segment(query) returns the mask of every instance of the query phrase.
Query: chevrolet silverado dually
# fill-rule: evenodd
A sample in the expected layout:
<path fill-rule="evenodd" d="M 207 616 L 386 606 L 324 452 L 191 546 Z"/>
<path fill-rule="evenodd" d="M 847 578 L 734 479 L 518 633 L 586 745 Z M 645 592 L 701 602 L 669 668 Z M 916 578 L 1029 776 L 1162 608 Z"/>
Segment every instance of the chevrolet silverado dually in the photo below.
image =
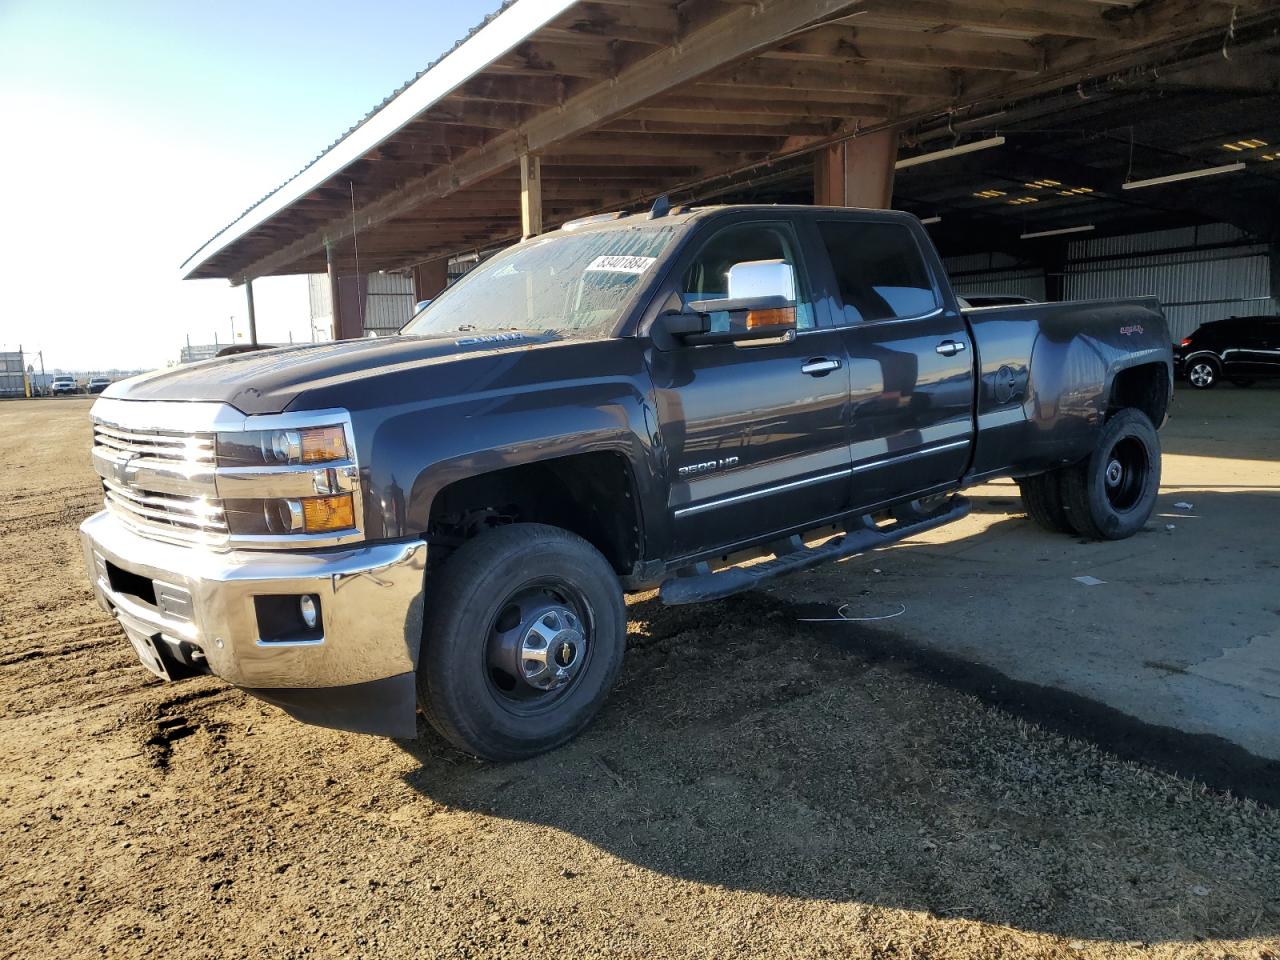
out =
<path fill-rule="evenodd" d="M 656 589 L 667 604 L 719 599 L 792 572 L 892 543 L 965 515 L 964 487 L 1002 476 L 1017 479 L 1029 515 L 1045 528 L 1086 538 L 1127 538 L 1147 524 L 1160 480 L 1159 438 L 1171 396 L 1171 344 L 1159 304 L 1152 299 L 961 308 L 921 223 L 906 213 L 810 207 L 665 208 L 648 214 L 595 216 L 518 244 L 485 261 L 422 309 L 395 338 L 289 346 L 173 368 L 112 385 L 93 406 L 94 461 L 106 507 L 82 525 L 83 548 L 95 592 L 151 671 L 168 680 L 210 672 L 310 722 L 367 733 L 414 737 L 417 711 L 461 750 L 496 761 L 530 756 L 567 741 L 595 716 L 619 673 L 626 637 L 625 593 Z"/>

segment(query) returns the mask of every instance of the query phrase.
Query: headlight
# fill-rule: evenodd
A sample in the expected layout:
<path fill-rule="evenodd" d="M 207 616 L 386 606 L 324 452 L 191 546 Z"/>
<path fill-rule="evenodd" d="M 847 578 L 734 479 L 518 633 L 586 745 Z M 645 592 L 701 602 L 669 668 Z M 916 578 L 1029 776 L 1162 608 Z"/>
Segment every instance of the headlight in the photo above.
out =
<path fill-rule="evenodd" d="M 297 498 L 231 499 L 224 501 L 225 516 L 230 534 L 254 536 L 336 532 L 355 528 L 354 502 L 352 495 L 348 493 L 331 496 Z"/>
<path fill-rule="evenodd" d="M 217 439 L 217 461 L 219 466 L 280 466 L 341 461 L 349 459 L 344 428 L 340 425 L 319 427 L 218 433 Z"/>

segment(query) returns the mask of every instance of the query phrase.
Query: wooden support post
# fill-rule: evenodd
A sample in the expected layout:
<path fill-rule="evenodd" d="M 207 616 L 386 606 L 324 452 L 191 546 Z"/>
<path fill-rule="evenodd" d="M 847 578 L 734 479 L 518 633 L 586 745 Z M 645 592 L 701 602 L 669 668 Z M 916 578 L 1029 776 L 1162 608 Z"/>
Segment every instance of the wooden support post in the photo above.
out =
<path fill-rule="evenodd" d="M 337 271 L 333 256 L 332 244 L 327 239 L 325 242 L 326 264 L 331 305 L 331 339 L 336 340 L 340 339 L 340 326 L 339 319 L 340 301 Z"/>
<path fill-rule="evenodd" d="M 818 152 L 815 161 L 815 203 L 819 205 L 889 209 L 892 203 L 895 164 L 898 145 L 898 131 L 891 129 L 861 136 L 835 144 Z"/>
<path fill-rule="evenodd" d="M 526 152 L 520 155 L 522 235 L 525 239 L 542 233 L 542 206 L 540 157 Z"/>
<path fill-rule="evenodd" d="M 251 345 L 258 345 L 256 325 L 256 319 L 252 280 L 246 278 L 245 285 L 249 332 L 249 341 Z"/>
<path fill-rule="evenodd" d="M 414 265 L 413 277 L 415 296 L 415 303 L 426 300 L 432 300 L 446 289 L 448 276 L 447 270 L 448 264 L 447 257 Z"/>
<path fill-rule="evenodd" d="M 339 277 L 333 255 L 332 245 L 326 241 L 326 260 L 332 309 L 332 335 L 334 340 L 349 339 L 358 339 L 364 336 L 362 315 L 364 301 L 367 294 L 367 277 L 358 274 L 344 278 Z M 347 282 L 345 299 L 343 295 L 342 279 Z"/>

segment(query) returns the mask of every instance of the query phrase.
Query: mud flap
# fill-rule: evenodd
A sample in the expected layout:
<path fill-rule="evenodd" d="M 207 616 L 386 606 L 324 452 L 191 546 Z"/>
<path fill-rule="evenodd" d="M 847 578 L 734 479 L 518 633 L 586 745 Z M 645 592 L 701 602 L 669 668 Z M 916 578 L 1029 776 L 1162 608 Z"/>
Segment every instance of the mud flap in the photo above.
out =
<path fill-rule="evenodd" d="M 280 708 L 294 718 L 302 722 L 344 731 L 412 740 L 417 735 L 416 712 L 416 683 L 413 671 L 388 678 L 353 685 L 318 688 L 243 688 L 248 693 Z"/>

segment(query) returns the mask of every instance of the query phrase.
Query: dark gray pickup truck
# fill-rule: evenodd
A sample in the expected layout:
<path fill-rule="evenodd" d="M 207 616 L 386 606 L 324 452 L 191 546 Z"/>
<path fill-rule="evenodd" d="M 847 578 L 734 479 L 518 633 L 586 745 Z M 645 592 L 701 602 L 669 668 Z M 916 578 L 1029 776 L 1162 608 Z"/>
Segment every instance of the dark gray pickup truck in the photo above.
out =
<path fill-rule="evenodd" d="M 722 598 L 780 575 L 877 547 L 965 515 L 962 487 L 1005 475 L 1018 479 L 1029 514 L 1046 528 L 1091 538 L 1126 538 L 1147 523 L 1161 476 L 1158 434 L 1171 397 L 1171 346 L 1159 305 L 1154 300 L 1064 303 L 962 310 L 921 224 L 900 213 L 805 207 L 722 207 L 594 218 L 520 244 L 485 262 L 414 317 L 397 338 L 287 347 L 208 361 L 113 384 L 93 407 L 93 463 L 102 480 L 106 508 L 81 526 L 93 588 L 150 669 L 169 680 L 209 671 L 308 721 L 361 732 L 414 736 L 416 707 L 459 748 L 489 759 L 521 758 L 558 745 L 583 728 L 601 706 L 620 669 L 626 633 L 625 592 L 657 588 L 667 604 Z"/>

